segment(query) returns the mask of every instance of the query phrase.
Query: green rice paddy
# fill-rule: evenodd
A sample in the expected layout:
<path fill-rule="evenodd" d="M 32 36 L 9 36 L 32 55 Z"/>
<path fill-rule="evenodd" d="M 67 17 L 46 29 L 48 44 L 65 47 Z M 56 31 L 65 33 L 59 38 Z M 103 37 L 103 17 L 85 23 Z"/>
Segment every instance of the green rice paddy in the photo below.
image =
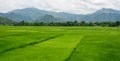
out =
<path fill-rule="evenodd" d="M 63 27 L 37 26 L 0 26 L 0 61 L 120 61 L 120 28 L 118 27 Z"/>

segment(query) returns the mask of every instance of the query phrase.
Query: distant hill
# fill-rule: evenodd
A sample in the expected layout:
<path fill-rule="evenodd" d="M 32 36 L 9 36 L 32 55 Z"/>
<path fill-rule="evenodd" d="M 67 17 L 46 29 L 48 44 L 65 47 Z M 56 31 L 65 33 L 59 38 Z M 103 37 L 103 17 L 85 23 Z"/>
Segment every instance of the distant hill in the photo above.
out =
<path fill-rule="evenodd" d="M 52 22 L 59 21 L 59 22 L 66 21 L 72 21 L 76 20 L 81 21 L 86 21 L 90 22 L 91 21 L 95 22 L 96 21 L 100 22 L 107 21 L 120 21 L 120 11 L 111 9 L 108 9 L 104 8 L 97 11 L 91 14 L 84 15 L 80 14 L 73 14 L 62 12 L 54 12 L 43 10 L 42 10 L 35 8 L 27 8 L 23 9 L 20 9 L 14 10 L 10 12 L 6 13 L 0 13 L 1 18 L 2 17 L 6 17 L 17 22 L 19 22 L 25 20 L 23 21 L 33 22 L 37 21 L 41 22 L 39 21 L 48 22 L 54 21 Z"/>
<path fill-rule="evenodd" d="M 52 22 L 62 22 L 63 19 L 59 19 L 54 17 L 55 16 L 50 15 L 46 15 L 44 16 L 40 19 L 37 20 L 37 22 L 49 22 L 47 23 Z"/>
<path fill-rule="evenodd" d="M 0 25 L 12 25 L 13 23 L 13 21 L 7 18 L 0 17 Z"/>
<path fill-rule="evenodd" d="M 79 20 L 79 18 L 80 18 L 84 15 L 79 14 L 81 15 L 67 13 L 63 12 L 54 12 L 42 10 L 35 8 L 26 8 L 24 9 L 20 9 L 14 10 L 10 12 L 6 13 L 0 13 L 0 16 L 5 17 L 6 17 L 13 20 L 18 22 L 24 20 L 29 22 L 33 22 L 39 19 L 39 21 L 42 17 L 43 19 L 43 16 L 47 15 L 51 15 L 58 19 L 63 19 L 60 21 L 64 21 L 64 20 L 68 21 Z"/>
<path fill-rule="evenodd" d="M 55 17 L 56 18 L 67 20 L 70 20 L 68 21 L 72 20 L 71 21 L 77 19 L 76 17 L 81 17 L 81 15 L 73 14 L 62 12 L 54 12 L 50 11 L 42 10 L 35 8 L 27 8 L 23 9 L 18 9 L 11 12 L 14 13 L 19 14 L 23 16 L 28 16 L 28 18 L 32 20 L 33 21 L 34 21 L 39 18 L 41 18 L 46 15 L 51 15 Z M 9 13 L 11 13 L 10 11 Z"/>
<path fill-rule="evenodd" d="M 100 22 L 109 21 L 120 21 L 120 11 L 115 10 L 111 9 L 107 9 L 103 8 L 104 9 L 99 10 L 92 14 L 89 14 L 83 17 L 81 20 L 88 21 L 96 21 Z"/>

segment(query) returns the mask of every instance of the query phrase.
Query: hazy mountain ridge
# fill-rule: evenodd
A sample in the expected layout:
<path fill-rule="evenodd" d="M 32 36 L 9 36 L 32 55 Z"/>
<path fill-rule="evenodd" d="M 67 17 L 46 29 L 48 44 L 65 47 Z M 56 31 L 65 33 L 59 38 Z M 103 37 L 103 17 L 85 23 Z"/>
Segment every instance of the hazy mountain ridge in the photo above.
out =
<path fill-rule="evenodd" d="M 0 25 L 12 25 L 14 22 L 11 20 L 7 18 L 0 17 Z"/>
<path fill-rule="evenodd" d="M 109 21 L 120 21 L 120 11 L 111 9 L 107 9 L 103 8 L 104 9 L 99 10 L 92 14 L 89 14 L 82 18 L 82 20 L 87 21 L 96 21 L 100 22 Z"/>
<path fill-rule="evenodd" d="M 46 15 L 44 16 L 41 18 L 40 18 L 35 22 L 48 22 L 46 23 L 53 22 L 63 22 L 63 19 L 55 18 L 54 16 L 50 15 Z"/>
<path fill-rule="evenodd" d="M 79 14 L 73 14 L 62 12 L 54 12 L 42 10 L 35 8 L 27 8 L 23 9 L 20 9 L 14 10 L 10 12 L 6 13 L 0 13 L 1 18 L 2 17 L 5 17 L 15 21 L 19 21 L 17 22 L 24 20 L 30 22 L 41 21 L 45 22 L 44 21 L 46 22 L 47 20 L 48 22 L 53 21 L 53 22 L 56 21 L 60 21 L 58 22 L 65 21 L 72 21 L 76 20 L 81 21 L 96 21 L 100 22 L 105 21 L 120 21 L 120 11 L 111 9 L 108 9 L 104 8 L 99 10 L 94 13 L 85 15 Z M 48 17 L 52 17 L 50 18 L 47 17 L 46 19 L 46 15 L 51 15 Z M 48 21 L 49 20 L 51 21 Z"/>

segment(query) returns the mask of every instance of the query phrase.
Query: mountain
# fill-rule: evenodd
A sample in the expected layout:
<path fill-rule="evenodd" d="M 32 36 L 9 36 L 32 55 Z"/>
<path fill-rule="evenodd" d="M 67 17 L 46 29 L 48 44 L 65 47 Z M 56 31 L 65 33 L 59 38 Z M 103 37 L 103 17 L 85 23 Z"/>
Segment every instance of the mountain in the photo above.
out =
<path fill-rule="evenodd" d="M 49 13 L 48 11 L 40 10 L 36 8 L 27 8 L 23 9 L 18 9 L 11 12 L 14 13 L 19 14 L 23 16 L 27 16 L 28 18 L 32 20 L 36 20 L 36 19 L 45 15 Z M 11 13 L 10 11 L 9 13 Z"/>
<path fill-rule="evenodd" d="M 9 13 L 0 13 L 1 18 L 2 17 L 5 17 L 17 22 L 19 22 L 23 20 L 27 20 L 28 21 L 32 19 L 27 16 L 22 15 L 15 13 L 11 12 Z"/>
<path fill-rule="evenodd" d="M 81 20 L 88 21 L 95 21 L 93 22 L 97 21 L 99 22 L 110 21 L 120 21 L 120 11 L 111 9 L 107 9 L 103 8 L 104 9 L 101 9 L 92 14 L 89 14 L 83 17 Z"/>
<path fill-rule="evenodd" d="M 45 22 L 48 21 L 49 18 L 49 21 L 54 21 L 52 22 L 56 21 L 60 21 L 58 22 L 65 21 L 75 21 L 73 20 L 84 21 L 90 22 L 93 21 L 91 22 L 96 21 L 100 22 L 107 21 L 120 21 L 120 16 L 119 18 L 120 14 L 120 11 L 111 9 L 108 9 L 104 8 L 97 11 L 91 14 L 85 14 L 87 15 L 79 14 L 73 14 L 62 12 L 54 12 L 50 11 L 42 10 L 35 8 L 27 8 L 23 9 L 20 9 L 14 10 L 10 12 L 6 13 L 0 13 L 1 18 L 2 17 L 5 17 L 15 21 L 18 22 L 22 21 L 23 20 L 28 22 L 32 22 L 39 21 L 39 22 L 41 21 Z"/>
<path fill-rule="evenodd" d="M 107 14 L 112 13 L 119 13 L 120 15 L 120 11 L 111 9 L 107 8 L 109 9 L 105 8 L 103 8 L 95 12 L 97 14 L 103 13 Z"/>
<path fill-rule="evenodd" d="M 0 17 L 0 25 L 12 25 L 13 23 L 13 21 L 7 18 Z"/>
<path fill-rule="evenodd" d="M 35 22 L 48 22 L 46 23 L 53 22 L 63 22 L 63 19 L 59 19 L 54 17 L 55 16 L 50 15 L 46 15 L 44 16 L 40 19 L 39 19 Z"/>
<path fill-rule="evenodd" d="M 69 14 L 69 13 L 64 13 L 64 12 L 51 12 L 51 11 L 45 11 L 45 10 L 41 10 L 36 8 L 25 8 L 25 9 L 18 9 L 8 13 L 15 13 L 15 14 L 19 14 L 21 15 L 24 16 L 24 17 L 27 16 L 28 19 L 31 19 L 31 21 L 35 21 L 36 19 L 38 19 L 38 18 L 42 18 L 43 16 L 45 16 L 45 15 L 51 15 L 57 18 L 60 18 L 65 20 L 75 20 L 75 19 L 77 20 L 76 17 L 78 17 L 79 15 L 76 15 L 76 14 Z M 25 19 L 25 20 L 27 20 Z M 29 21 L 30 21 L 30 20 Z"/>
<path fill-rule="evenodd" d="M 7 17 L 10 19 L 15 20 L 13 21 L 18 21 L 18 22 L 23 20 L 31 22 L 34 21 L 38 20 L 38 17 L 40 20 L 43 16 L 47 15 L 51 15 L 55 17 L 55 18 L 62 19 L 67 20 L 65 21 L 70 21 L 77 20 L 83 16 L 84 15 L 79 14 L 81 15 L 67 13 L 63 12 L 54 12 L 42 10 L 35 8 L 27 8 L 23 9 L 20 9 L 14 10 L 10 12 L 6 13 L 1 13 L 0 16 Z M 62 21 L 64 20 L 60 20 Z M 4 15 L 3 16 L 3 14 L 4 14 Z"/>
<path fill-rule="evenodd" d="M 81 19 L 81 18 L 85 16 L 81 14 L 72 14 L 63 12 L 60 12 L 51 14 L 49 15 L 53 15 L 55 17 L 61 18 L 67 21 L 72 21 Z"/>

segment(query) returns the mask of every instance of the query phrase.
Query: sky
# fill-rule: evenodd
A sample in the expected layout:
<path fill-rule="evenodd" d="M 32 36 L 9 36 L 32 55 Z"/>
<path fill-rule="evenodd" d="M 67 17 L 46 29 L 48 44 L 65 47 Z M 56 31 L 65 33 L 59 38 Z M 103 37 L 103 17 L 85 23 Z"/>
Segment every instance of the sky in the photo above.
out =
<path fill-rule="evenodd" d="M 59 12 L 65 12 L 77 14 L 87 14 L 92 13 L 100 9 L 105 8 L 110 8 L 118 10 L 120 10 L 120 0 L 0 0 L 0 12 L 6 12 L 11 11 L 17 9 L 21 9 L 31 7 L 38 8 L 44 10 Z"/>

